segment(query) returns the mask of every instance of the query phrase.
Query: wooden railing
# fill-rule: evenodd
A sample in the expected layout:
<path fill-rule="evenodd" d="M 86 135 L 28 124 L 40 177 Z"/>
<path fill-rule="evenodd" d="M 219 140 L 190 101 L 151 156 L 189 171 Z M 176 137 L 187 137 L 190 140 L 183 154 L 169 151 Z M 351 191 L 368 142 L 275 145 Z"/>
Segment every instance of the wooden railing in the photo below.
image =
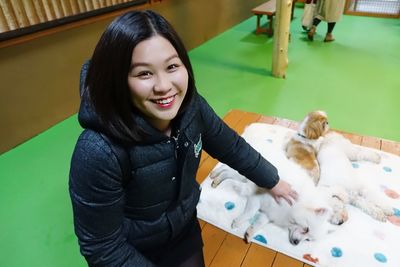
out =
<path fill-rule="evenodd" d="M 108 7 L 117 6 L 128 3 L 147 2 L 149 1 L 127 0 L 21 0 L 2 0 L 0 3 L 0 32 L 6 32 L 47 22 L 97 10 L 104 9 Z"/>
<path fill-rule="evenodd" d="M 161 2 L 161 0 L 0 0 L 0 48 L 22 43 L 39 37 L 77 27 L 105 19 L 117 16 L 126 10 L 149 8 L 154 2 Z"/>

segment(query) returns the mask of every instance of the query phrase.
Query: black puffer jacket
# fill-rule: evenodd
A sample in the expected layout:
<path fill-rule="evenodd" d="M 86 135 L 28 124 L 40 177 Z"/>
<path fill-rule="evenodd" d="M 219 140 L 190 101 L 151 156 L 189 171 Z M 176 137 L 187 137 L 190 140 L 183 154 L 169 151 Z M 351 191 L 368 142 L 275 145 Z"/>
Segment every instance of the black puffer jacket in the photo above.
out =
<path fill-rule="evenodd" d="M 96 118 L 84 96 L 79 116 L 81 125 L 86 128 L 78 139 L 72 158 L 69 184 L 74 216 L 75 231 L 83 254 L 90 266 L 153 266 L 140 252 L 152 247 L 166 244 L 174 238 L 194 215 L 200 194 L 199 186 L 195 179 L 201 154 L 203 149 L 212 156 L 234 168 L 260 186 L 272 188 L 279 180 L 276 168 L 271 165 L 220 119 L 201 96 L 196 94 L 189 106 L 182 115 L 178 124 L 177 138 L 167 137 L 147 123 L 143 118 L 137 117 L 138 123 L 146 130 L 151 132 L 152 136 L 144 142 L 128 148 L 132 169 L 132 179 L 126 188 L 122 186 L 122 173 L 116 157 L 109 146 L 97 131 Z"/>

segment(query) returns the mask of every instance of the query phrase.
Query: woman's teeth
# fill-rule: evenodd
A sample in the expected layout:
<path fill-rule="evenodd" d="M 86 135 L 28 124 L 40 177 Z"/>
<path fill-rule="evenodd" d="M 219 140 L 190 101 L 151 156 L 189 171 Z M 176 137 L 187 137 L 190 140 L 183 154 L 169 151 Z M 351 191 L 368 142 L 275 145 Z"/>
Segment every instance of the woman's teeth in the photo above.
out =
<path fill-rule="evenodd" d="M 164 99 L 155 100 L 154 102 L 158 104 L 162 104 L 163 105 L 168 104 L 172 102 L 174 98 L 174 96 Z"/>

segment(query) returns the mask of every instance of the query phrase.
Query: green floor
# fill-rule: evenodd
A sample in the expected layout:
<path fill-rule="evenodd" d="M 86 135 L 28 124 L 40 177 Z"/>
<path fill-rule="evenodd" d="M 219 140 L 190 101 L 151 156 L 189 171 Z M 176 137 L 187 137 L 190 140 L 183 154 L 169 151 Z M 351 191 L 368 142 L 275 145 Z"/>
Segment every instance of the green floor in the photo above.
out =
<path fill-rule="evenodd" d="M 190 53 L 196 74 L 199 91 L 205 96 L 221 116 L 233 108 L 298 120 L 307 112 L 314 109 L 322 109 L 328 112 L 332 127 L 352 132 L 400 141 L 400 121 L 397 117 L 400 113 L 400 51 L 400 20 L 345 16 L 334 31 L 337 41 L 327 44 L 322 42 L 326 25 L 322 24 L 313 43 L 308 42 L 300 29 L 299 20 L 302 10 L 298 8 L 292 26 L 289 53 L 289 66 L 286 79 L 271 78 L 271 62 L 272 40 L 265 35 L 255 36 L 255 19 L 251 18 L 208 42 Z M 80 131 L 75 115 L 24 144 L 0 156 L 0 193 L 2 204 L 0 211 L 1 225 L 0 237 L 1 265 L 9 267 L 20 266 L 56 267 L 86 266 L 79 253 L 76 239 L 73 233 L 72 216 L 67 187 L 69 162 L 75 141 Z"/>

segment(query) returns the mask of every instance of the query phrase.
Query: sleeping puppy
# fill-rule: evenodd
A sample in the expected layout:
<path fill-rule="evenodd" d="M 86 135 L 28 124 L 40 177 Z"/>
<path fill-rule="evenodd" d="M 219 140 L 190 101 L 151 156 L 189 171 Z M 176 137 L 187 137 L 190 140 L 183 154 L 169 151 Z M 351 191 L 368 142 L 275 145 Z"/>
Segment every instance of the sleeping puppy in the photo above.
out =
<path fill-rule="evenodd" d="M 350 204 L 360 209 L 375 219 L 381 221 L 386 221 L 387 216 L 393 215 L 393 209 L 390 200 L 376 188 L 362 180 L 352 166 L 351 161 L 356 160 L 364 160 L 379 164 L 381 158 L 379 154 L 369 149 L 355 145 L 341 135 L 334 132 L 330 132 L 324 138 L 319 149 L 317 158 L 320 164 L 321 172 L 320 180 L 318 186 L 337 187 L 341 187 L 348 196 L 340 199 L 345 204 Z"/>
<path fill-rule="evenodd" d="M 306 173 L 297 166 L 288 169 L 298 169 L 297 175 L 281 173 L 283 177 L 293 178 L 286 181 L 291 183 L 292 187 L 298 192 L 298 200 L 291 206 L 285 201 L 281 201 L 277 203 L 267 190 L 258 186 L 226 165 L 223 165 L 213 170 L 210 174 L 210 178 L 213 179 L 212 187 L 217 187 L 223 180 L 228 180 L 226 186 L 229 186 L 240 195 L 246 198 L 246 204 L 244 210 L 238 217 L 234 219 L 231 225 L 232 229 L 244 226 L 248 226 L 244 237 L 247 242 L 251 241 L 255 233 L 261 229 L 266 223 L 272 223 L 288 231 L 289 242 L 295 246 L 304 240 L 316 240 L 320 239 L 331 230 L 328 220 L 332 215 L 332 211 L 328 200 L 330 196 L 327 196 L 323 191 L 319 191 L 314 185 Z M 255 217 L 254 216 L 258 214 L 253 224 L 249 224 L 250 219 Z M 295 163 L 291 162 L 289 163 L 295 165 Z"/>
<path fill-rule="evenodd" d="M 301 123 L 297 132 L 292 135 L 284 148 L 287 157 L 297 163 L 305 169 L 312 178 L 315 185 L 317 184 L 320 176 L 320 170 L 317 158 L 317 153 L 323 136 L 327 133 L 329 129 L 327 116 L 324 111 L 313 111 L 306 116 Z"/>

